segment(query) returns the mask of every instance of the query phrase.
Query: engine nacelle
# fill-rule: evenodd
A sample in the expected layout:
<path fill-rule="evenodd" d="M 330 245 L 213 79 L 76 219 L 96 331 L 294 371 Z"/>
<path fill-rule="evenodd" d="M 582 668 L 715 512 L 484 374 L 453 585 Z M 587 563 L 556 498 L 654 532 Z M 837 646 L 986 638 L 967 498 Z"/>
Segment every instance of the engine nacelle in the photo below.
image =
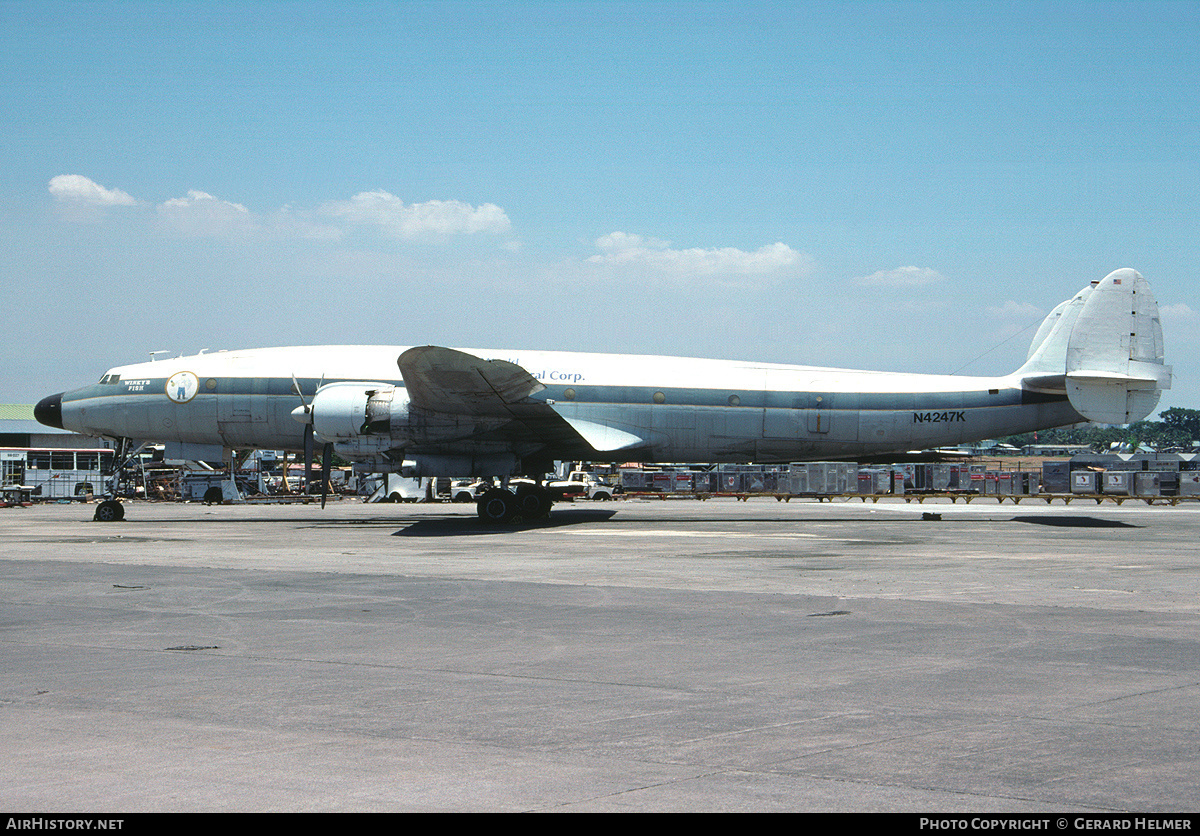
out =
<path fill-rule="evenodd" d="M 340 454 L 354 456 L 381 453 L 398 446 L 391 433 L 393 416 L 399 417 L 401 425 L 406 422 L 408 407 L 407 393 L 391 384 L 372 382 L 338 382 L 322 386 L 314 396 L 308 410 L 316 439 L 333 444 Z"/>
<path fill-rule="evenodd" d="M 505 423 L 509 419 L 436 412 L 414 408 L 405 388 L 382 382 L 352 381 L 325 384 L 317 391 L 309 404 L 292 410 L 297 421 L 311 423 L 315 438 L 322 443 L 331 443 L 340 455 L 358 460 L 385 454 L 393 455 L 414 445 L 434 445 L 452 443 L 478 436 Z M 511 465 L 506 461 L 491 461 L 497 452 L 496 444 L 483 444 L 455 461 L 441 460 L 440 465 L 468 468 L 464 470 L 439 471 L 439 475 L 466 475 L 482 472 L 492 475 L 508 475 Z"/>

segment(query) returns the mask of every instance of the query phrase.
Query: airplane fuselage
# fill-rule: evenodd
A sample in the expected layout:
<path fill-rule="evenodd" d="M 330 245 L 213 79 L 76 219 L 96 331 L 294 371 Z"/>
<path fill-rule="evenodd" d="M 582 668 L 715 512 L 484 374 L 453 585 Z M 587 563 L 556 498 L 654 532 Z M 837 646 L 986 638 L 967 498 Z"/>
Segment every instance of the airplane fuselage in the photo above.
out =
<path fill-rule="evenodd" d="M 1019 376 L 977 377 L 887 373 L 789 365 L 670 357 L 535 351 L 464 349 L 477 358 L 503 360 L 521 367 L 545 387 L 527 398 L 533 404 L 550 406 L 559 417 L 614 428 L 640 441 L 604 452 L 551 426 L 539 434 L 537 413 L 531 412 L 517 435 L 492 422 L 447 429 L 410 426 L 402 437 L 336 441 L 339 453 L 356 459 L 390 452 L 403 457 L 452 449 L 483 453 L 513 448 L 517 458 L 721 462 L 778 462 L 862 457 L 909 449 L 942 446 L 1083 421 L 1064 395 L 1023 387 Z M 405 389 L 397 364 L 405 346 L 303 346 L 209 353 L 113 368 L 98 383 L 61 394 L 61 426 L 85 434 L 161 442 L 182 447 L 304 449 L 304 427 L 292 414 L 329 384 L 351 381 Z"/>

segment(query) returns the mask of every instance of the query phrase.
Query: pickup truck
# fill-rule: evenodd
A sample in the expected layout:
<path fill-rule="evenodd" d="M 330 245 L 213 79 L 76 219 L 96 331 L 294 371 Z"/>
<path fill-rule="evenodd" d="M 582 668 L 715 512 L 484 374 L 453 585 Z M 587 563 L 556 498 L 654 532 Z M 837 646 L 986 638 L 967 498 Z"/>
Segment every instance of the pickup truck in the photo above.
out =
<path fill-rule="evenodd" d="M 594 473 L 582 471 L 572 471 L 566 480 L 549 481 L 546 486 L 554 495 L 566 498 L 580 498 L 584 497 L 595 500 L 611 500 L 616 490 L 611 486 L 600 481 Z"/>
<path fill-rule="evenodd" d="M 451 501 L 457 503 L 474 502 L 493 486 L 491 482 L 486 480 L 470 479 L 466 480 L 456 480 L 451 483 L 450 496 Z"/>
<path fill-rule="evenodd" d="M 593 473 L 582 471 L 572 471 L 567 479 L 545 481 L 544 486 L 552 500 L 557 502 L 585 498 L 599 500 L 611 500 L 615 493 L 620 493 L 621 489 L 601 482 Z M 468 502 L 475 501 L 494 486 L 490 480 L 462 480 L 453 482 L 451 489 L 451 499 L 455 502 Z M 509 488 L 515 492 L 523 486 L 533 486 L 535 481 L 522 477 L 509 479 Z"/>

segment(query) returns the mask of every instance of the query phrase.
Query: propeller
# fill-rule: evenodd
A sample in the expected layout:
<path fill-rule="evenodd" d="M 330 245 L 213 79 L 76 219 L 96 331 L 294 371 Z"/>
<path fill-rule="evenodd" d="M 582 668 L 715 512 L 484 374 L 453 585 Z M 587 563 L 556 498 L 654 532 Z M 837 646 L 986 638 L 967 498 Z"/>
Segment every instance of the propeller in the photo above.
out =
<path fill-rule="evenodd" d="M 304 445 L 303 456 L 304 454 L 305 480 L 305 495 L 307 497 L 312 479 L 313 459 L 314 449 L 314 432 L 311 422 L 305 426 L 303 439 Z"/>
<path fill-rule="evenodd" d="M 315 445 L 312 410 L 312 405 L 305 397 L 296 376 L 292 373 L 293 392 L 299 396 L 303 407 L 293 411 L 293 417 L 305 424 L 303 436 L 303 449 L 305 473 L 305 493 L 307 498 L 312 480 Z M 332 444 L 325 442 L 322 452 L 322 508 L 325 507 L 329 484 L 329 472 L 332 456 Z M 324 377 L 323 374 L 317 390 L 323 385 Z"/>
<path fill-rule="evenodd" d="M 323 445 L 322 454 L 322 473 L 321 506 L 324 510 L 330 486 L 330 477 L 332 462 L 333 444 L 328 442 Z"/>

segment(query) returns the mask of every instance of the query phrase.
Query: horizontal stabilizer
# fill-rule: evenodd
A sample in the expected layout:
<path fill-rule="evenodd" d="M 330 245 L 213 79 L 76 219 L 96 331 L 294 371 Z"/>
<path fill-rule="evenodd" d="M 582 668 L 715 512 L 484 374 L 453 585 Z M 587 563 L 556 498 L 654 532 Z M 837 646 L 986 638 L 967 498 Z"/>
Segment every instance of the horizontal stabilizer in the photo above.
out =
<path fill-rule="evenodd" d="M 1066 376 L 1062 373 L 1058 374 L 1028 375 L 1023 377 L 1022 382 L 1025 388 L 1042 392 L 1061 393 L 1066 391 Z"/>
<path fill-rule="evenodd" d="M 1105 424 L 1129 424 L 1143 419 L 1153 411 L 1160 399 L 1160 390 L 1152 386 L 1144 388 L 1144 381 L 1138 381 L 1136 385 L 1116 379 L 1101 380 L 1095 377 L 1075 379 L 1068 375 L 1067 394 L 1073 408 L 1090 421 Z"/>
<path fill-rule="evenodd" d="M 1098 385 L 1127 385 L 1132 388 L 1161 389 L 1170 388 L 1171 377 L 1170 368 L 1158 364 L 1142 363 L 1140 368 L 1133 368 L 1130 373 L 1101 370 L 1080 370 L 1071 372 L 1065 375 L 1066 382 L 1083 385 L 1093 384 Z"/>

